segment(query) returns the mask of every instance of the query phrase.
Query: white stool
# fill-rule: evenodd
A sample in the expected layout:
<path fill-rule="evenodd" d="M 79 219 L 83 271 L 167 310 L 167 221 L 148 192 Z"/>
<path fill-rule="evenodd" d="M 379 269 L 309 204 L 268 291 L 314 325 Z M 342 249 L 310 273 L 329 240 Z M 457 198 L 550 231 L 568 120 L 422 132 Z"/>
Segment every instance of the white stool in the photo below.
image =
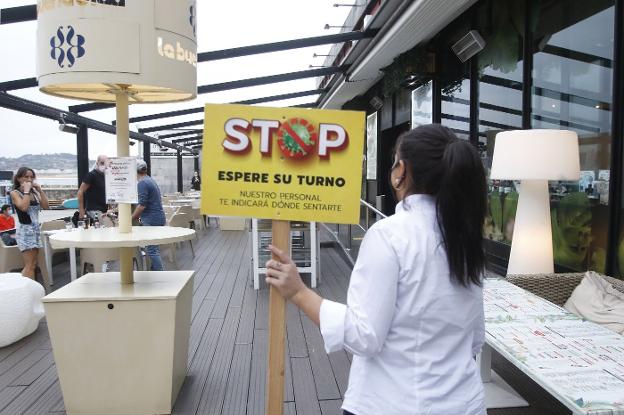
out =
<path fill-rule="evenodd" d="M 27 336 L 35 331 L 41 318 L 44 316 L 44 311 L 42 299 L 45 294 L 43 286 L 29 278 L 25 277 L 18 273 L 5 273 L 0 275 L 0 348 L 13 343 Z"/>

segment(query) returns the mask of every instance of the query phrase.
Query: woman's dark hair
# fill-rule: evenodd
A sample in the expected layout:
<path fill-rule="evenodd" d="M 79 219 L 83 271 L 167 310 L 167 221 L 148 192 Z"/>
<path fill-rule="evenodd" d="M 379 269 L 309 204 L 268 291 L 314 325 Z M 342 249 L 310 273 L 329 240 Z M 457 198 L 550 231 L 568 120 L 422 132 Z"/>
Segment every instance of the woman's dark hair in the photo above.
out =
<path fill-rule="evenodd" d="M 421 193 L 435 195 L 438 222 L 447 254 L 451 276 L 466 287 L 471 283 L 480 285 L 485 263 L 485 254 L 483 248 L 483 227 L 487 206 L 487 194 L 485 170 L 477 150 L 470 142 L 458 139 L 450 129 L 437 124 L 431 124 L 418 127 L 401 135 L 397 142 L 396 148 L 397 160 L 404 160 L 411 179 L 411 188 L 407 189 L 407 194 Z"/>
<path fill-rule="evenodd" d="M 15 189 L 19 189 L 20 187 L 19 179 L 25 176 L 28 172 L 32 172 L 33 176 L 33 178 L 36 178 L 36 174 L 35 174 L 34 170 L 28 167 L 20 167 L 15 174 L 13 180 L 13 188 Z"/>

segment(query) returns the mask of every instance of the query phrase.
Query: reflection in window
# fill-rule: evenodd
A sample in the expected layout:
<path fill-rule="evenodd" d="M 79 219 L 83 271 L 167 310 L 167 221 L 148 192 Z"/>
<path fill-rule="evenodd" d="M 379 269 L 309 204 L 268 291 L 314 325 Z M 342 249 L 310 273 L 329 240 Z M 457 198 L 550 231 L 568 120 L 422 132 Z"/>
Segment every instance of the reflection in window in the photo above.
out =
<path fill-rule="evenodd" d="M 415 128 L 421 125 L 431 124 L 433 122 L 432 107 L 432 81 L 429 82 L 413 90 L 411 94 L 412 107 L 411 128 Z"/>
<path fill-rule="evenodd" d="M 585 2 L 576 0 L 542 2 L 534 34 L 534 55 L 532 109 L 532 128 L 568 129 L 576 132 L 579 136 L 581 171 L 581 180 L 577 182 L 550 182 L 554 258 L 556 264 L 576 270 L 592 269 L 604 272 L 608 229 L 608 194 L 610 167 L 613 40 L 614 16 L 613 0 Z"/>
<path fill-rule="evenodd" d="M 479 83 L 479 142 L 486 150 L 483 157 L 486 167 L 490 169 L 496 134 L 501 131 L 518 129 L 522 128 L 522 86 L 523 66 L 522 55 L 525 8 L 525 1 L 500 0 L 502 1 L 486 1 L 478 10 L 477 18 L 480 32 L 486 42 L 486 47 L 478 55 Z M 489 193 L 488 197 L 489 213 L 486 219 L 485 236 L 495 241 L 511 244 L 518 197 L 515 185 L 512 181 L 496 181 L 489 182 Z"/>
<path fill-rule="evenodd" d="M 459 81 L 456 85 L 450 86 L 442 90 L 441 115 L 441 124 L 450 128 L 459 138 L 468 140 L 470 129 L 470 79 L 464 79 Z"/>

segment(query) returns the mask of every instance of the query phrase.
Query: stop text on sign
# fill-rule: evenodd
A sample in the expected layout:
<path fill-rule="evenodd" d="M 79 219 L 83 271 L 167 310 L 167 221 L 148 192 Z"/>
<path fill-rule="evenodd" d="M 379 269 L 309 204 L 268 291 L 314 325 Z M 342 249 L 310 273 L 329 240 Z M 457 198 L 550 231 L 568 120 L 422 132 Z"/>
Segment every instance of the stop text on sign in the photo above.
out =
<path fill-rule="evenodd" d="M 318 128 L 304 118 L 292 118 L 282 122 L 278 120 L 262 119 L 253 119 L 249 121 L 242 118 L 229 118 L 224 125 L 224 131 L 226 135 L 222 143 L 224 150 L 234 154 L 247 154 L 252 148 L 252 141 L 250 137 L 253 130 L 259 135 L 259 152 L 264 156 L 272 156 L 273 140 L 277 136 L 277 143 L 281 153 L 287 158 L 296 159 L 304 159 L 315 153 L 322 159 L 329 159 L 331 152 L 344 150 L 348 145 L 349 139 L 345 128 L 337 124 L 325 123 L 319 123 Z"/>

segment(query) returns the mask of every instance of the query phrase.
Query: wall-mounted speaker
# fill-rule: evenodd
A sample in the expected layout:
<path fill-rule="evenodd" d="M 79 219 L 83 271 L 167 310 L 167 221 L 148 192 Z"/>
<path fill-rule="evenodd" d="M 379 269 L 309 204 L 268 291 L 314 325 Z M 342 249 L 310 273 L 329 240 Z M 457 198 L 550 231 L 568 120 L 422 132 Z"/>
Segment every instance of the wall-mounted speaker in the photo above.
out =
<path fill-rule="evenodd" d="M 461 62 L 465 62 L 472 57 L 485 48 L 486 43 L 482 37 L 477 30 L 471 30 L 451 47 L 453 51 L 460 60 Z"/>

